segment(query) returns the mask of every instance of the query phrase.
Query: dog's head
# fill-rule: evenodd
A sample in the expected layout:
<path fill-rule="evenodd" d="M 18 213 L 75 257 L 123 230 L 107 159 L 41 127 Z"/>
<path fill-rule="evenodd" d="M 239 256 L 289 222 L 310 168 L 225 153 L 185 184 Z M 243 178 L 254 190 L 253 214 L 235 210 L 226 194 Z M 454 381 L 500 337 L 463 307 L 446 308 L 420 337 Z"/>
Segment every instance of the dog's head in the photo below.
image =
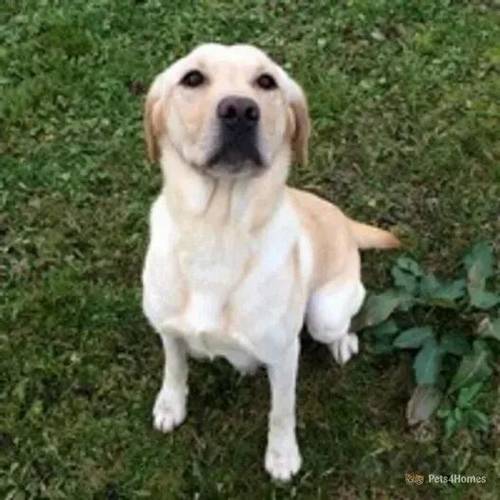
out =
<path fill-rule="evenodd" d="M 306 100 L 300 86 L 289 77 L 287 73 L 256 47 L 245 45 L 226 46 L 217 44 L 207 44 L 198 47 L 185 57 L 176 62 L 155 78 L 147 96 L 145 110 L 145 132 L 149 158 L 157 162 L 165 151 L 172 150 L 187 164 L 204 174 L 216 177 L 228 175 L 257 175 L 271 167 L 277 156 L 294 154 L 297 161 L 305 163 L 307 159 L 307 149 L 310 127 Z"/>

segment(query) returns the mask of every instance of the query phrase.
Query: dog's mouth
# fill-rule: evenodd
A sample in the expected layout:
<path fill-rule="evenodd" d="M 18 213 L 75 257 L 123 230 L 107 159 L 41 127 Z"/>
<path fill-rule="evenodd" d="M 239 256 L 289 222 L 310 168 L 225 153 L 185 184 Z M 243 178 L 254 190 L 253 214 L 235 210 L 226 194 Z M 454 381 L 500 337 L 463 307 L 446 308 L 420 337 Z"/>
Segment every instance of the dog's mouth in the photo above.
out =
<path fill-rule="evenodd" d="M 224 175 L 239 175 L 243 174 L 254 175 L 258 175 L 265 169 L 265 163 L 257 145 L 256 130 L 251 129 L 240 133 L 222 130 L 219 136 L 218 144 L 206 163 L 205 170 L 207 173 L 219 176 Z"/>

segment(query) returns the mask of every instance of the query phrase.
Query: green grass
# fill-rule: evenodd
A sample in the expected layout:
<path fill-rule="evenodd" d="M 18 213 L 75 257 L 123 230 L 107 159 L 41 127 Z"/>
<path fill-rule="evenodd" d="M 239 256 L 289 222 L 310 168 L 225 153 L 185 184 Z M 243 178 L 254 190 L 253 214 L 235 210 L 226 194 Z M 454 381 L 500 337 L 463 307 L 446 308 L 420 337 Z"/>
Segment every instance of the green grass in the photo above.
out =
<path fill-rule="evenodd" d="M 140 271 L 147 240 L 147 210 L 160 186 L 160 171 L 146 162 L 143 146 L 140 91 L 159 71 L 201 41 L 251 42 L 267 50 L 302 84 L 308 93 L 314 126 L 310 167 L 293 169 L 292 183 L 322 194 L 359 219 L 393 227 L 405 240 L 408 250 L 426 266 L 445 275 L 454 272 L 465 249 L 478 239 L 494 240 L 498 249 L 500 195 L 499 104 L 500 25 L 496 1 L 406 0 L 288 1 L 199 1 L 4 1 L 0 7 L 0 368 L 0 494 L 9 498 L 427 498 L 497 498 L 500 469 L 500 406 L 497 389 L 498 373 L 484 404 L 494 416 L 487 434 L 464 432 L 446 441 L 438 421 L 412 431 L 405 426 L 404 408 L 412 389 L 411 361 L 403 356 L 375 356 L 365 351 L 344 369 L 337 368 L 323 347 L 305 339 L 298 388 L 298 433 L 304 460 L 303 470 L 289 486 L 270 483 L 262 468 L 268 406 L 267 382 L 263 372 L 252 378 L 241 378 L 225 363 L 192 363 L 188 420 L 173 435 L 164 436 L 152 430 L 150 413 L 161 375 L 162 355 L 159 341 L 143 318 L 140 306 Z M 486 474 L 486 485 L 406 486 L 404 473 Z M 393 254 L 366 254 L 363 272 L 368 288 L 386 287 Z"/>

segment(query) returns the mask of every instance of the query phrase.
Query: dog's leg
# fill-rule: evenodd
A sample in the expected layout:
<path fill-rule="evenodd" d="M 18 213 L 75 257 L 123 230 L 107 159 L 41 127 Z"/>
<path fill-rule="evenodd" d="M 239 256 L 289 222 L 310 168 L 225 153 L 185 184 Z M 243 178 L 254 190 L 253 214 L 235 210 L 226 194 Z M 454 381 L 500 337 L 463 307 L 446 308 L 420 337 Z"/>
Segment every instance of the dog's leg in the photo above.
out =
<path fill-rule="evenodd" d="M 283 357 L 277 363 L 268 366 L 268 373 L 271 389 L 271 407 L 269 421 L 268 441 L 265 459 L 265 468 L 274 479 L 285 481 L 289 480 L 299 469 L 301 465 L 301 459 L 297 443 L 295 431 L 295 393 L 300 345 L 298 336 L 294 342 L 287 350 Z"/>
<path fill-rule="evenodd" d="M 327 344 L 335 360 L 340 364 L 344 364 L 354 355 L 358 353 L 359 348 L 357 334 L 349 332 L 351 318 L 361 307 L 365 294 L 364 286 L 357 280 L 345 283 L 330 282 L 314 292 L 309 301 L 307 313 L 307 326 L 312 337 L 320 342 Z"/>
<path fill-rule="evenodd" d="M 187 381 L 188 370 L 186 353 L 185 348 L 182 342 L 167 335 L 160 335 L 163 344 L 165 359 L 164 376 L 162 386 L 158 394 L 154 405 L 153 414 L 155 428 L 163 432 L 169 432 L 182 423 L 186 415 Z"/>

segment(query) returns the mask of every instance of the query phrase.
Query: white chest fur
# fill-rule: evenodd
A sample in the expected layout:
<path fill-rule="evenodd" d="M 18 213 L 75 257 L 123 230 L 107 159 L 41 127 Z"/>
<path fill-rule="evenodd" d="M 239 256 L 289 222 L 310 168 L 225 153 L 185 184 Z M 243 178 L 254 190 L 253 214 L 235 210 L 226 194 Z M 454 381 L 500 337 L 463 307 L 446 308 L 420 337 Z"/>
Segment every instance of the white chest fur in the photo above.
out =
<path fill-rule="evenodd" d="M 177 225 L 170 216 L 163 194 L 154 203 L 151 213 L 151 237 L 143 274 L 143 305 L 146 315 L 157 331 L 182 338 L 194 356 L 224 356 L 238 368 L 243 370 L 251 368 L 256 362 L 270 363 L 291 340 L 291 331 L 295 334 L 303 319 L 305 304 L 305 284 L 308 280 L 310 252 L 290 205 L 285 200 L 263 231 L 253 236 L 236 225 L 227 224 L 215 230 L 201 219 L 189 227 Z"/>

